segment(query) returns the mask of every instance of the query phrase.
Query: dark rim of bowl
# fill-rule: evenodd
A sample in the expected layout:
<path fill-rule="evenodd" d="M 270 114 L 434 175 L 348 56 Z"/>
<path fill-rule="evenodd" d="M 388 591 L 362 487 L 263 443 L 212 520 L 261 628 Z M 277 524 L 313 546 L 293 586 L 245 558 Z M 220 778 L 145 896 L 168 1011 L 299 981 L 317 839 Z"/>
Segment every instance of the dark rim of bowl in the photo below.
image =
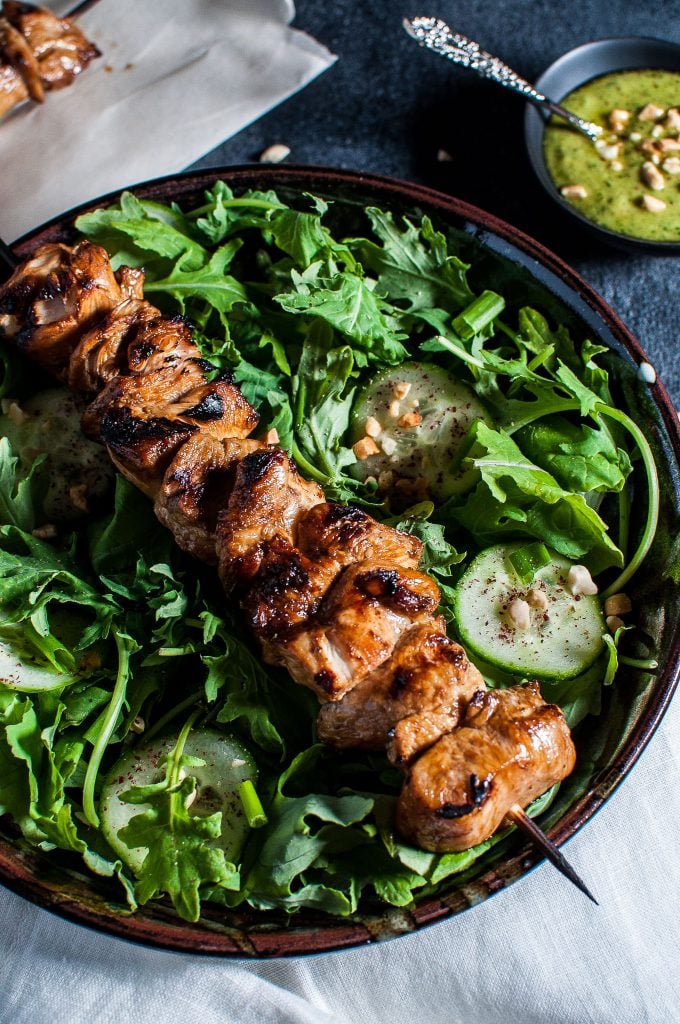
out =
<path fill-rule="evenodd" d="M 569 93 L 590 81 L 618 71 L 641 70 L 645 68 L 654 68 L 680 71 L 680 44 L 654 37 L 608 37 L 581 44 L 563 54 L 544 70 L 534 84 L 539 93 L 546 91 L 550 98 L 559 103 Z M 650 240 L 612 230 L 588 218 L 561 196 L 546 167 L 543 152 L 543 137 L 549 115 L 540 111 L 531 104 L 527 104 L 524 129 L 527 152 L 535 175 L 549 197 L 592 234 L 620 249 L 632 251 L 671 255 L 680 254 L 680 241 Z M 597 57 L 608 51 L 635 49 L 641 50 L 645 47 L 657 47 L 666 54 L 650 61 L 630 57 L 613 67 L 597 70 Z M 563 90 L 558 88 L 557 93 L 544 83 L 557 73 L 564 72 L 586 54 L 593 56 L 593 69 Z"/>
<path fill-rule="evenodd" d="M 387 909 L 381 916 L 364 915 L 362 921 L 300 915 L 288 925 L 259 925 L 252 915 L 226 911 L 209 908 L 196 926 L 182 921 L 163 903 L 154 904 L 153 918 L 143 910 L 131 914 L 86 894 L 79 899 L 69 888 L 35 876 L 21 848 L 0 838 L 0 880 L 19 895 L 71 921 L 129 941 L 175 951 L 229 957 L 282 957 L 339 950 L 399 936 L 440 921 L 471 907 L 525 875 L 543 859 L 533 846 L 524 846 L 485 871 L 483 875 L 442 896 L 433 896 L 412 908 Z M 478 230 L 483 243 L 487 233 L 509 245 L 530 275 L 536 262 L 565 284 L 572 297 L 584 302 L 636 362 L 648 361 L 640 345 L 601 297 L 556 255 L 519 230 L 488 213 L 428 187 L 372 174 L 310 166 L 267 167 L 249 165 L 217 168 L 157 179 L 130 187 L 141 197 L 176 200 L 211 186 L 221 177 L 234 187 L 287 187 L 303 191 L 346 188 L 357 193 L 365 190 L 388 206 L 397 199 L 412 207 L 422 205 Z M 631 769 L 658 727 L 680 677 L 680 631 L 675 631 L 666 665 L 654 684 L 645 710 L 617 756 L 601 770 L 587 791 L 549 831 L 550 838 L 559 846 L 576 833 L 601 807 Z M 23 237 L 12 247 L 20 259 L 29 255 L 38 244 L 67 238 L 75 216 L 119 197 L 120 189 L 66 213 Z M 680 432 L 677 414 L 662 383 L 657 381 L 649 390 L 668 434 L 675 463 L 680 467 Z"/>

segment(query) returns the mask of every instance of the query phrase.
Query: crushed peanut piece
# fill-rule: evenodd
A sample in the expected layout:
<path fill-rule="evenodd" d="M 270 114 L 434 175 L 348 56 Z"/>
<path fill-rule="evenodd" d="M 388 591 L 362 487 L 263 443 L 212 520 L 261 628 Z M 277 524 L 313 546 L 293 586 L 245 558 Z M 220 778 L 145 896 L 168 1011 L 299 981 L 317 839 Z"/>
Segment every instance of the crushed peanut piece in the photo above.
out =
<path fill-rule="evenodd" d="M 529 604 L 523 599 L 516 598 L 511 601 L 508 607 L 508 616 L 516 628 L 524 630 L 531 626 L 531 613 Z"/>
<path fill-rule="evenodd" d="M 617 593 L 606 599 L 604 603 L 604 611 L 606 615 L 615 615 L 619 616 L 628 613 L 632 611 L 632 602 L 628 595 L 624 593 Z"/>
<path fill-rule="evenodd" d="M 57 528 L 54 524 L 48 523 L 36 528 L 32 530 L 32 535 L 36 538 L 42 540 L 51 540 L 56 538 L 58 534 Z"/>
<path fill-rule="evenodd" d="M 648 384 L 653 384 L 656 382 L 657 376 L 655 369 L 651 364 L 645 361 L 638 365 L 637 375 L 639 379 Z M 648 197 L 651 199 L 654 197 Z"/>
<path fill-rule="evenodd" d="M 671 152 L 676 152 L 680 151 L 680 137 L 676 138 L 664 138 L 659 140 L 657 144 L 659 149 L 662 153 Z"/>
<path fill-rule="evenodd" d="M 390 403 L 388 410 L 389 415 L 393 418 L 397 420 L 400 415 L 400 400 L 396 399 Z"/>
<path fill-rule="evenodd" d="M 680 132 L 680 108 L 675 107 L 668 110 L 666 119 L 664 123 L 665 130 Z"/>
<path fill-rule="evenodd" d="M 638 148 L 643 152 L 654 155 L 654 154 L 658 154 L 660 146 L 659 141 L 651 139 L 646 139 Z"/>
<path fill-rule="evenodd" d="M 611 130 L 617 132 L 622 131 L 627 123 L 630 119 L 631 115 L 630 111 L 620 108 L 614 108 L 609 115 L 609 123 Z"/>
<path fill-rule="evenodd" d="M 585 198 L 589 195 L 587 189 L 581 184 L 564 185 L 560 190 L 562 196 L 568 199 L 576 199 Z"/>
<path fill-rule="evenodd" d="M 638 119 L 645 121 L 655 121 L 662 117 L 665 113 L 665 110 L 657 105 L 652 103 L 648 103 L 638 112 Z"/>
<path fill-rule="evenodd" d="M 394 454 L 397 447 L 397 443 L 395 439 L 389 436 L 385 436 L 381 438 L 381 446 L 382 450 L 388 457 Z"/>
<path fill-rule="evenodd" d="M 615 160 L 611 162 L 611 169 L 617 172 L 622 171 L 624 167 L 623 163 L 619 160 Z"/>
<path fill-rule="evenodd" d="M 400 400 L 406 398 L 410 391 L 412 386 L 411 382 L 403 381 L 396 381 L 392 386 L 392 392 L 395 399 Z"/>
<path fill-rule="evenodd" d="M 604 160 L 609 161 L 615 160 L 619 157 L 621 149 L 620 144 L 615 144 L 602 146 L 600 150 L 600 155 Z"/>
<path fill-rule="evenodd" d="M 284 144 L 276 143 L 266 148 L 260 155 L 259 162 L 264 163 L 276 164 L 281 162 L 289 156 L 291 151 L 289 147 Z"/>
<path fill-rule="evenodd" d="M 656 197 L 646 194 L 642 196 L 641 202 L 643 206 L 648 212 L 657 213 L 663 212 L 666 208 L 666 205 L 664 201 Z"/>
<path fill-rule="evenodd" d="M 365 436 L 353 445 L 352 449 L 356 457 L 360 462 L 372 455 L 378 454 L 380 450 L 375 442 L 371 437 Z"/>
<path fill-rule="evenodd" d="M 276 445 L 280 443 L 280 438 L 278 432 L 275 428 L 271 428 L 263 435 L 262 440 L 265 444 L 270 445 Z"/>
<path fill-rule="evenodd" d="M 581 595 L 586 596 L 591 596 L 598 593 L 598 588 L 589 571 L 584 565 L 572 565 L 567 575 L 567 588 L 573 596 Z"/>
<path fill-rule="evenodd" d="M 665 186 L 665 180 L 663 176 L 656 166 L 650 161 L 645 161 L 642 166 L 641 171 L 641 177 L 643 182 L 649 187 L 655 190 L 662 190 Z"/>
<path fill-rule="evenodd" d="M 680 174 L 680 157 L 667 157 L 661 165 L 663 170 L 670 174 Z"/>
<path fill-rule="evenodd" d="M 546 611 L 549 605 L 547 596 L 543 591 L 537 588 L 531 588 L 526 595 L 526 600 L 530 607 L 540 609 Z"/>
<path fill-rule="evenodd" d="M 606 617 L 605 621 L 608 629 L 614 635 L 619 628 L 624 627 L 625 623 L 617 615 L 611 615 Z"/>
<path fill-rule="evenodd" d="M 74 507 L 80 511 L 85 512 L 89 512 L 88 493 L 87 485 L 84 484 L 70 485 L 68 492 L 71 503 Z"/>
<path fill-rule="evenodd" d="M 629 140 L 634 143 L 641 142 L 642 136 L 639 132 L 631 132 L 629 136 Z"/>
<path fill-rule="evenodd" d="M 414 428 L 418 426 L 422 423 L 422 416 L 418 411 L 413 410 L 401 416 L 398 422 L 398 426 L 405 428 Z"/>
<path fill-rule="evenodd" d="M 377 438 L 382 431 L 382 427 L 379 421 L 374 416 L 368 416 L 365 422 L 364 429 L 366 435 L 373 438 Z"/>
<path fill-rule="evenodd" d="M 656 125 L 652 130 L 651 134 L 654 139 L 660 139 L 663 134 L 663 129 L 661 125 Z"/>
<path fill-rule="evenodd" d="M 7 412 L 9 419 L 18 426 L 21 425 L 30 419 L 30 414 L 25 412 L 16 401 L 12 401 L 9 405 Z"/>

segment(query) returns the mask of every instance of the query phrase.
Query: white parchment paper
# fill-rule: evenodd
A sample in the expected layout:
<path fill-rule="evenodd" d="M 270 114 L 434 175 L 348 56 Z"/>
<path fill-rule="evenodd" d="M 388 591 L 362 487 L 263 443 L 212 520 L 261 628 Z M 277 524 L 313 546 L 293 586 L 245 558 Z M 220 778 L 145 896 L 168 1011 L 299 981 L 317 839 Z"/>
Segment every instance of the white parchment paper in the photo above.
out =
<path fill-rule="evenodd" d="M 78 20 L 85 34 L 97 44 L 103 54 L 69 88 L 48 94 L 43 105 L 23 104 L 0 123 L 0 235 L 8 242 L 73 206 L 104 193 L 143 180 L 180 171 L 304 85 L 330 65 L 335 58 L 324 47 L 289 25 L 295 12 L 292 0 L 102 0 Z M 61 14 L 73 3 L 51 4 Z"/>

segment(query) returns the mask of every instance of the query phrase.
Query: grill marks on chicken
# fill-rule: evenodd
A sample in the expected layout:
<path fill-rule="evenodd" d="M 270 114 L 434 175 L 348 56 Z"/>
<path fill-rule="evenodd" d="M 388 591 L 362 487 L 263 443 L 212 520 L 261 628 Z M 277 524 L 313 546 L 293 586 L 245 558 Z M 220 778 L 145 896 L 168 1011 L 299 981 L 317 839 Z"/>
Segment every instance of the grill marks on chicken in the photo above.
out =
<path fill-rule="evenodd" d="M 538 683 L 533 682 L 523 686 L 497 691 L 478 691 L 469 703 L 460 726 L 443 736 L 410 767 L 397 806 L 397 826 L 404 836 L 432 851 L 462 850 L 485 840 L 502 825 L 506 811 L 516 802 L 525 807 L 574 768 L 575 752 L 560 709 L 542 700 Z"/>
<path fill-rule="evenodd" d="M 48 9 L 12 0 L 5 0 L 0 10 L 0 118 L 26 99 L 42 102 L 46 91 L 61 89 L 69 85 L 100 53 L 96 46 L 87 40 L 78 27 L 69 18 L 58 18 Z"/>
<path fill-rule="evenodd" d="M 183 317 L 164 317 L 142 297 L 142 273 L 124 268 L 114 276 L 105 251 L 85 241 L 72 248 L 46 244 L 0 290 L 0 334 L 91 401 L 83 416 L 83 429 L 105 444 L 118 470 L 154 500 L 156 514 L 184 550 L 217 567 L 226 592 L 234 592 L 268 662 L 284 666 L 296 682 L 312 689 L 321 701 L 318 736 L 339 748 L 387 749 L 390 759 L 406 771 L 406 781 L 398 806 L 397 826 L 408 839 L 429 850 L 463 850 L 494 833 L 513 804 L 525 805 L 571 771 L 576 754 L 560 709 L 543 703 L 537 684 L 487 693 L 483 679 L 460 646 L 446 636 L 444 621 L 436 613 L 440 592 L 432 579 L 417 569 L 422 547 L 418 539 L 378 523 L 361 510 L 327 501 L 317 484 L 303 480 L 283 449 L 249 438 L 259 418 L 231 379 L 202 360 Z"/>

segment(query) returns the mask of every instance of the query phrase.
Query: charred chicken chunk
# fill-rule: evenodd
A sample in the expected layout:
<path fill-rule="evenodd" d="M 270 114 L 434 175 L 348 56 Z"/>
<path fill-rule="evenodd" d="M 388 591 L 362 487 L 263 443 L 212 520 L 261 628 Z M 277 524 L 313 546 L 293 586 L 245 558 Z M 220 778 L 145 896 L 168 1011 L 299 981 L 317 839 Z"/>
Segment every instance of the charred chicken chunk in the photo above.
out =
<path fill-rule="evenodd" d="M 48 243 L 40 247 L 33 258 L 22 264 L 3 287 L 0 297 L 0 332 L 44 368 L 62 379 L 66 379 L 69 357 L 84 333 L 123 300 L 124 295 L 116 278 L 105 250 L 88 242 L 81 242 L 72 249 L 64 245 Z"/>
<path fill-rule="evenodd" d="M 325 598 L 314 620 L 269 644 L 264 645 L 265 659 L 283 664 L 297 682 L 314 690 L 321 700 L 339 700 L 365 676 L 387 660 L 400 636 L 414 623 L 431 620 L 438 604 L 439 592 L 431 578 L 417 571 L 398 568 L 386 568 L 380 560 L 358 562 L 344 570 Z"/>
<path fill-rule="evenodd" d="M 15 84 L 0 91 L 0 116 L 30 96 L 34 101 L 43 102 L 45 90 L 56 90 L 68 86 L 100 53 L 96 46 L 87 40 L 76 24 L 68 18 L 58 18 L 48 9 L 12 0 L 5 0 L 0 13 L 0 79 L 8 86 L 12 77 Z M 11 69 L 13 75 L 9 76 L 5 69 Z"/>
<path fill-rule="evenodd" d="M 445 732 L 449 732 L 457 726 L 469 700 L 484 684 L 482 676 L 469 661 L 462 647 L 446 636 L 443 620 L 438 618 L 411 628 L 400 637 L 390 657 L 349 691 L 341 701 L 322 705 L 317 722 L 319 739 L 341 748 L 389 749 L 395 763 L 406 763 Z"/>
<path fill-rule="evenodd" d="M 504 690 L 480 691 L 470 702 L 460 727 L 445 735 L 416 760 L 408 771 L 397 807 L 397 825 L 402 835 L 423 849 L 440 852 L 465 850 L 483 841 L 499 829 L 513 805 L 525 806 L 571 772 L 575 762 L 575 751 L 566 722 L 559 708 L 543 702 L 537 682 Z"/>

